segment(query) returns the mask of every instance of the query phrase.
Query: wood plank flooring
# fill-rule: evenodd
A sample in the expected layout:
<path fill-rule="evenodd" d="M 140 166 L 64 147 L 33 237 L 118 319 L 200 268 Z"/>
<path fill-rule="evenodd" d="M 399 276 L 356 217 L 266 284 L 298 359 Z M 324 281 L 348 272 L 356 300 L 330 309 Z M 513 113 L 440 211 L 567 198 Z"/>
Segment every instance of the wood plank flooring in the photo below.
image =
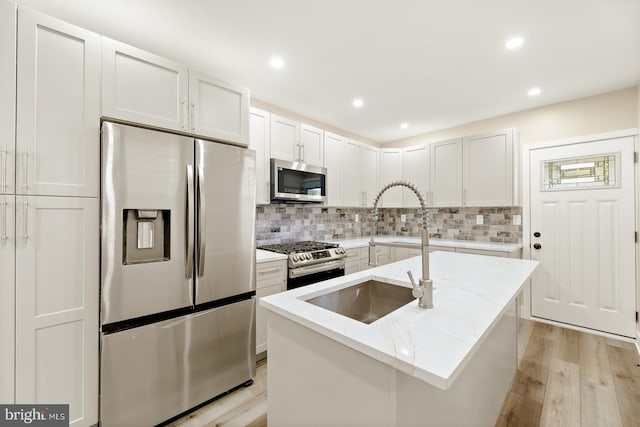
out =
<path fill-rule="evenodd" d="M 522 321 L 518 339 L 525 350 L 519 356 L 520 364 L 496 425 L 500 427 L 510 426 L 525 427 L 531 426 L 630 427 L 640 426 L 640 360 L 633 344 L 530 321 Z M 172 423 L 172 427 L 267 427 L 266 360 L 258 364 L 256 377 L 252 386 L 240 389 Z"/>

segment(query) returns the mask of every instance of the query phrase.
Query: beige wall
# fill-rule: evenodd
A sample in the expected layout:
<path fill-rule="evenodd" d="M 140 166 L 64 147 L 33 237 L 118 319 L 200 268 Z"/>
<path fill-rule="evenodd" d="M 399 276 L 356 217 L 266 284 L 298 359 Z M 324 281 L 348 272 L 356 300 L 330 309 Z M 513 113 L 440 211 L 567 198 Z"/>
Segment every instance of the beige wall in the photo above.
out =
<path fill-rule="evenodd" d="M 640 128 L 640 86 L 634 87 L 586 98 L 555 104 L 505 115 L 413 137 L 389 142 L 383 147 L 404 147 L 492 131 L 516 126 L 520 136 L 520 142 L 524 144 L 541 142 L 632 128 Z"/>
<path fill-rule="evenodd" d="M 292 112 L 256 99 L 251 99 L 251 107 L 254 107 L 265 110 L 283 117 L 323 129 L 341 136 L 345 137 L 377 147 L 381 146 L 373 142 L 368 139 L 356 134 L 337 128 L 327 124 Z"/>

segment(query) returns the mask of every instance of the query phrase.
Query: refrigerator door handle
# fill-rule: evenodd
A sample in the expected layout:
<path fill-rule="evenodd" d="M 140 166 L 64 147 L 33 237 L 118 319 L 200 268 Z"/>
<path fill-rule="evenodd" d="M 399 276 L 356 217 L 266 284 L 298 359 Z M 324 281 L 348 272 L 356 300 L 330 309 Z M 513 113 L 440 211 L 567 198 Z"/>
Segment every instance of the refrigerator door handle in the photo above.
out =
<path fill-rule="evenodd" d="M 194 244 L 194 214 L 192 211 L 194 204 L 194 174 L 192 165 L 186 165 L 187 183 L 187 232 L 186 265 L 186 269 L 185 274 L 187 279 L 191 279 L 193 274 Z"/>
<path fill-rule="evenodd" d="M 197 269 L 198 273 L 198 277 L 204 276 L 206 245 L 206 208 L 204 182 L 204 167 L 198 167 L 198 183 L 197 187 L 198 197 L 198 264 Z"/>

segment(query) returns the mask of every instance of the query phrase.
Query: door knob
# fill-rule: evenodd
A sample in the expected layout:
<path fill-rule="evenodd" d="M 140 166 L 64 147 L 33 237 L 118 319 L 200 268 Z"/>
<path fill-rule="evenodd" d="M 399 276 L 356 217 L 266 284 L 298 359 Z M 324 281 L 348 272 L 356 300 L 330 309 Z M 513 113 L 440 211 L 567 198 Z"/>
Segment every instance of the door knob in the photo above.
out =
<path fill-rule="evenodd" d="M 541 249 L 542 245 L 541 247 L 541 244 L 537 243 L 533 245 L 534 249 L 538 250 Z"/>
<path fill-rule="evenodd" d="M 535 232 L 533 233 L 534 237 L 535 237 L 537 238 L 541 236 L 541 233 L 539 232 Z"/>

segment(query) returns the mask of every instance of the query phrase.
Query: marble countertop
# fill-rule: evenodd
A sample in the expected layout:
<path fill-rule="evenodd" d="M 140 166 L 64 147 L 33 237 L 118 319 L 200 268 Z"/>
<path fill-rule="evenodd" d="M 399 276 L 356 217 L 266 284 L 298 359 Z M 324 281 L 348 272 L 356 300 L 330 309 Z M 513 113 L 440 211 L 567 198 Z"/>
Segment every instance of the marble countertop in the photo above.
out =
<path fill-rule="evenodd" d="M 473 241 L 438 239 L 429 239 L 429 245 L 438 246 L 471 249 L 498 251 L 511 253 L 522 248 L 522 244 L 511 244 Z M 329 240 L 325 242 L 338 244 L 346 249 L 368 246 L 370 240 L 369 236 L 360 238 Z M 399 242 L 420 245 L 422 239 L 418 236 L 413 237 L 403 236 L 380 235 L 375 237 L 376 242 Z"/>
<path fill-rule="evenodd" d="M 416 300 L 368 325 L 306 302 L 308 299 L 350 286 L 370 278 L 409 287 L 406 271 L 411 270 L 416 278 L 421 276 L 420 257 L 415 257 L 262 298 L 259 303 L 263 307 L 386 364 L 444 390 L 449 388 L 518 294 L 538 263 L 533 261 L 448 252 L 433 252 L 431 256 L 431 277 L 434 283 L 434 308 L 429 310 L 419 308 Z"/>
<path fill-rule="evenodd" d="M 287 260 L 288 256 L 286 255 L 259 249 L 256 249 L 256 263 L 261 263 L 265 262 L 283 260 Z"/>

